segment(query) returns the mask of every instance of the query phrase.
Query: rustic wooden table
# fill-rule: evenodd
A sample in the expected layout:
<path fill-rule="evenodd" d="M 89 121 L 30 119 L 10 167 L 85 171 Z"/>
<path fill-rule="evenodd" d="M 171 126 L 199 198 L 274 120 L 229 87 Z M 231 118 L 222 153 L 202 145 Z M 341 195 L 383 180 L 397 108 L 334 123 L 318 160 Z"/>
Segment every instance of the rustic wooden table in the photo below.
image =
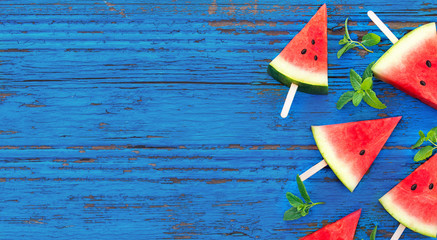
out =
<path fill-rule="evenodd" d="M 376 222 L 379 227 L 377 240 L 390 237 L 398 224 L 376 200 L 418 166 L 412 159 L 415 152 L 409 148 L 416 140 L 419 130 L 428 130 L 436 125 L 437 111 L 380 81 L 375 81 L 374 89 L 388 108 L 382 111 L 364 105 L 356 108 L 350 104 L 338 112 L 334 103 L 344 91 L 350 89 L 348 74 L 350 67 L 361 73 L 367 65 L 382 55 L 392 44 L 384 37 L 373 55 L 360 50 L 351 50 L 340 59 L 336 58 L 345 18 L 350 16 L 350 29 L 353 38 L 359 38 L 368 32 L 381 33 L 365 14 L 369 10 L 374 10 L 398 37 L 426 22 L 436 21 L 437 5 L 436 1 L 368 0 L 365 4 L 341 0 L 328 0 L 329 95 L 321 97 L 298 92 L 289 118 L 283 120 L 279 115 L 287 89 L 266 74 L 267 65 L 311 17 L 324 1 L 222 0 L 95 1 L 23 0 L 2 0 L 0 4 L 0 68 L 1 72 L 0 181 L 1 190 L 0 221 L 0 239 L 229 239 L 297 239 L 359 208 L 364 209 L 355 235 L 357 239 L 367 239 Z M 347 190 L 328 167 L 305 182 L 313 200 L 327 203 L 313 208 L 308 216 L 292 222 L 282 221 L 283 212 L 290 206 L 285 197 L 286 191 L 297 192 L 295 176 L 321 160 L 309 126 L 378 118 L 399 115 L 403 118 L 368 173 L 352 194 Z M 402 239 L 427 239 L 407 229 Z"/>

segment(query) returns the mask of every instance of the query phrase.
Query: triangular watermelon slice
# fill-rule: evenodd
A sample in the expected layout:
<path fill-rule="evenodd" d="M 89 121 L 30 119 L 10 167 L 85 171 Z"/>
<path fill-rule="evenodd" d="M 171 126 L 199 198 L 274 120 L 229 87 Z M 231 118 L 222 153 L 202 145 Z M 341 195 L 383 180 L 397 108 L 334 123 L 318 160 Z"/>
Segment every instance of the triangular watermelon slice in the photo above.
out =
<path fill-rule="evenodd" d="M 370 167 L 401 118 L 402 117 L 388 118 L 329 125 L 319 126 L 312 126 L 312 132 L 319 150 L 327 163 L 344 185 L 352 192 Z"/>
<path fill-rule="evenodd" d="M 328 79 L 327 56 L 327 15 L 326 4 L 324 4 L 317 12 L 300 32 L 292 39 L 282 51 L 269 65 L 268 72 L 273 78 L 286 85 L 289 86 L 293 83 L 299 86 L 298 90 L 301 91 L 314 94 L 328 94 Z"/>
<path fill-rule="evenodd" d="M 403 37 L 386 52 L 375 64 L 372 69 L 376 77 L 388 83 L 434 108 L 437 109 L 437 44 L 436 23 L 429 23 L 418 28 L 412 31 Z"/>
<path fill-rule="evenodd" d="M 420 166 L 407 177 L 382 197 L 379 201 L 387 211 L 392 216 L 400 223 L 414 231 L 427 236 L 433 237 L 437 237 L 437 154 Z"/>
<path fill-rule="evenodd" d="M 329 224 L 315 232 L 300 239 L 302 240 L 353 240 L 358 222 L 361 214 L 361 209 L 360 209 L 352 213 L 333 223 Z"/>

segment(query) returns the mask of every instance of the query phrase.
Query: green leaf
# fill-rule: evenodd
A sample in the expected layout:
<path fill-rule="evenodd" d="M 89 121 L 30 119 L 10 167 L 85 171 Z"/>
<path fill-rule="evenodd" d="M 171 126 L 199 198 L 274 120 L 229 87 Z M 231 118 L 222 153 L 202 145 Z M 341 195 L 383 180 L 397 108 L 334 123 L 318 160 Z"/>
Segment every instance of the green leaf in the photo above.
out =
<path fill-rule="evenodd" d="M 367 33 L 369 34 L 364 35 L 361 42 L 364 46 L 373 46 L 379 43 L 381 39 L 377 34 L 371 33 Z"/>
<path fill-rule="evenodd" d="M 422 138 L 426 138 L 425 133 L 424 135 L 423 131 L 420 130 L 419 132 L 419 136 Z"/>
<path fill-rule="evenodd" d="M 373 81 L 371 77 L 367 77 L 369 78 L 365 78 L 361 85 L 361 89 L 365 91 L 366 90 L 372 89 L 373 85 Z"/>
<path fill-rule="evenodd" d="M 346 92 L 342 94 L 337 102 L 336 106 L 338 110 L 342 109 L 344 105 L 350 101 L 352 101 L 354 93 L 356 92 L 352 91 L 349 91 L 347 92 Z"/>
<path fill-rule="evenodd" d="M 305 216 L 309 213 L 309 209 L 313 206 L 310 205 L 309 206 L 303 209 L 303 211 L 301 211 L 301 215 L 304 216 Z"/>
<path fill-rule="evenodd" d="M 353 96 L 353 100 L 352 101 L 354 106 L 358 106 L 359 104 L 362 100 L 364 95 L 363 91 L 359 90 L 360 91 L 355 92 Z"/>
<path fill-rule="evenodd" d="M 291 208 L 284 213 L 283 220 L 287 221 L 294 220 L 298 219 L 302 217 L 302 215 L 300 211 L 298 211 L 296 207 L 293 207 Z"/>
<path fill-rule="evenodd" d="M 432 146 L 426 146 L 422 148 L 415 154 L 414 159 L 414 161 L 421 161 L 426 159 L 431 156 L 434 149 Z"/>
<path fill-rule="evenodd" d="M 361 89 L 362 78 L 352 69 L 350 69 L 350 80 L 351 84 L 355 91 L 357 91 Z"/>
<path fill-rule="evenodd" d="M 413 149 L 418 147 L 421 146 L 426 139 L 426 137 L 424 133 L 420 130 L 419 132 L 420 138 L 412 147 Z"/>
<path fill-rule="evenodd" d="M 299 191 L 304 200 L 308 203 L 311 203 L 311 200 L 301 179 L 300 178 L 298 174 L 296 177 L 296 180 L 298 185 Z"/>
<path fill-rule="evenodd" d="M 339 43 L 341 45 L 348 43 L 349 41 L 346 36 L 347 35 L 343 35 L 343 39 L 340 40 Z"/>
<path fill-rule="evenodd" d="M 308 204 L 303 204 L 299 206 L 298 205 L 297 209 L 300 213 L 307 205 Z"/>
<path fill-rule="evenodd" d="M 375 227 L 371 233 L 370 238 L 370 240 L 375 240 L 377 231 L 377 225 L 375 225 Z"/>
<path fill-rule="evenodd" d="M 337 53 L 338 60 L 346 51 L 347 51 L 355 47 L 357 45 L 353 43 L 348 42 L 350 43 L 348 43 L 341 48 Z"/>
<path fill-rule="evenodd" d="M 304 204 L 302 200 L 298 197 L 289 192 L 288 193 L 287 191 L 286 196 L 290 204 L 294 207 L 299 207 L 299 206 Z"/>
<path fill-rule="evenodd" d="M 365 79 L 369 77 L 373 78 L 373 73 L 371 69 L 373 66 L 375 62 L 373 62 L 369 64 L 366 68 L 363 74 L 362 78 Z"/>
<path fill-rule="evenodd" d="M 437 127 L 435 127 L 431 129 L 427 134 L 427 135 L 426 139 L 434 143 L 436 143 L 437 139 Z"/>
<path fill-rule="evenodd" d="M 348 18 L 346 18 L 345 22 L 344 26 L 345 24 L 345 36 L 348 38 L 346 39 L 351 39 L 349 34 L 347 25 L 348 21 Z"/>
<path fill-rule="evenodd" d="M 365 91 L 365 96 L 364 94 L 363 100 L 370 106 L 377 109 L 385 109 L 386 107 L 386 105 L 385 105 L 377 98 L 376 93 L 372 90 L 370 89 Z"/>

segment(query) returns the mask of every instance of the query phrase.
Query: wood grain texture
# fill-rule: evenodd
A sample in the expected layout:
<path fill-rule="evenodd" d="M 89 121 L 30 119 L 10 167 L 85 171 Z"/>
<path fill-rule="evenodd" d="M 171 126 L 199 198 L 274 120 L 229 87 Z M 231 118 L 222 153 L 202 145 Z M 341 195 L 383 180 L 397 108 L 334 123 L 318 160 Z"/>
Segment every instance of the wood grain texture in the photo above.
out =
<path fill-rule="evenodd" d="M 288 119 L 278 116 L 288 89 L 266 75 L 267 65 L 312 16 L 323 1 L 224 0 L 96 1 L 27 1 L 0 1 L 0 82 L 0 185 L 2 194 L 0 209 L 0 239 L 115 239 L 297 239 L 359 208 L 364 208 L 356 234 L 357 239 L 368 239 L 374 223 L 378 223 L 378 239 L 386 239 L 395 231 L 397 224 L 376 200 L 417 167 L 412 158 L 415 151 L 408 149 L 415 141 L 419 130 L 428 130 L 436 125 L 437 111 L 380 81 L 375 81 L 374 89 L 388 108 L 384 110 L 349 105 L 339 112 L 335 108 L 335 102 L 344 91 L 350 89 L 348 74 L 350 68 L 362 72 L 369 63 L 377 59 L 391 46 L 385 37 L 372 55 L 358 49 L 347 52 L 340 61 L 336 58 L 345 18 L 350 16 L 350 29 L 353 38 L 359 38 L 368 32 L 380 33 L 366 16 L 367 10 L 374 10 L 398 37 L 426 22 L 435 21 L 437 5 L 434 1 L 389 0 L 385 1 L 369 0 L 364 4 L 340 0 L 328 1 L 329 95 L 321 97 L 298 92 Z M 304 171 L 322 159 L 311 135 L 310 126 L 399 115 L 403 118 L 368 173 L 353 193 L 349 192 L 329 169 L 324 169 L 305 183 L 313 199 L 328 203 L 311 209 L 310 216 L 291 222 L 283 222 L 282 215 L 289 205 L 285 197 L 287 191 L 296 192 L 295 175 Z M 401 239 L 428 239 L 407 229 Z"/>

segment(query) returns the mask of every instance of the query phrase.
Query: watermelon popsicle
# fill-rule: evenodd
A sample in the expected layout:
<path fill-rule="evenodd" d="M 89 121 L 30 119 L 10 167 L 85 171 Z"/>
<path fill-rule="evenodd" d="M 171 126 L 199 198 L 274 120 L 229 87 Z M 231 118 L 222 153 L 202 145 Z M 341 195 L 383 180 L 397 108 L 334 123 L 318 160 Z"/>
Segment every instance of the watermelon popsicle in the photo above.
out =
<path fill-rule="evenodd" d="M 437 194 L 436 190 L 437 178 L 437 155 L 435 155 L 420 166 L 402 181 L 383 196 L 379 200 L 382 205 L 391 216 L 401 223 L 400 225 L 391 239 L 398 239 L 405 228 L 405 226 L 414 231 L 421 234 L 432 237 L 437 237 Z"/>
<path fill-rule="evenodd" d="M 285 85 L 290 87 L 283 107 L 281 113 L 281 117 L 286 118 L 290 109 L 294 97 L 297 90 L 308 93 L 315 94 L 328 94 L 328 79 L 327 56 L 327 9 L 324 3 L 306 25 L 286 46 L 277 57 L 272 60 L 268 67 L 268 74 L 278 81 Z"/>
<path fill-rule="evenodd" d="M 305 172 L 300 176 L 303 181 L 310 177 L 325 166 L 329 165 L 341 182 L 352 192 L 366 173 L 377 156 L 394 129 L 402 117 L 393 117 L 373 120 L 362 121 L 311 127 L 316 144 L 324 159 L 320 162 Z"/>
<path fill-rule="evenodd" d="M 361 214 L 361 209 L 360 209 L 340 219 L 333 223 L 331 223 L 316 231 L 300 239 L 301 240 L 336 240 L 340 239 L 347 240 L 353 240 L 358 222 Z"/>
<path fill-rule="evenodd" d="M 437 110 L 437 96 L 435 93 L 437 89 L 437 36 L 435 23 L 429 23 L 419 27 L 405 35 L 399 41 L 381 20 L 370 10 L 367 14 L 372 20 L 390 40 L 394 45 L 373 65 L 372 70 L 377 78 L 396 87 L 411 96 L 416 98 Z"/>

